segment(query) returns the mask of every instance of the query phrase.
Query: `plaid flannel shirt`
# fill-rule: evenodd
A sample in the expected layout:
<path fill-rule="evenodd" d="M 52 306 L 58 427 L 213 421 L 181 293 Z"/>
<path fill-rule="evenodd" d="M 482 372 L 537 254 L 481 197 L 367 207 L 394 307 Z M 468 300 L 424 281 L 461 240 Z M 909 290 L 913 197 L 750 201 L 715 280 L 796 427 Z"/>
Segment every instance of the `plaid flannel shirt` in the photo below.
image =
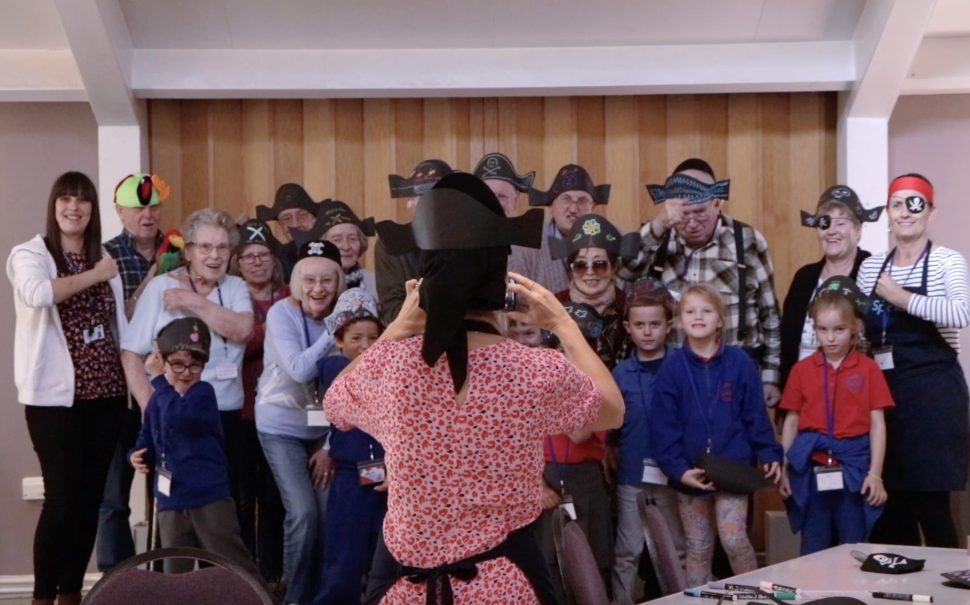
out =
<path fill-rule="evenodd" d="M 123 230 L 121 234 L 103 244 L 108 253 L 117 261 L 123 284 L 125 301 L 129 300 L 145 278 L 154 259 L 146 259 L 139 254 L 135 248 L 133 238 L 127 230 Z M 155 247 L 160 246 L 164 237 L 160 230 L 156 235 Z"/>
<path fill-rule="evenodd" d="M 747 302 L 746 317 L 747 335 L 744 342 L 738 342 L 739 307 L 738 262 L 734 237 L 734 221 L 729 216 L 721 214 L 713 236 L 707 244 L 695 250 L 689 249 L 683 239 L 674 232 L 668 243 L 668 256 L 662 272 L 662 280 L 676 298 L 689 284 L 705 282 L 714 286 L 721 294 L 727 309 L 724 344 L 748 347 L 764 347 L 764 356 L 761 363 L 762 379 L 765 384 L 779 384 L 780 349 L 781 345 L 780 314 L 773 283 L 773 268 L 764 236 L 754 228 L 746 225 L 742 228 L 744 261 L 748 268 L 744 292 Z M 624 278 L 635 278 L 647 273 L 663 240 L 654 236 L 648 221 L 641 230 L 642 244 L 639 256 L 622 271 Z M 675 329 L 674 340 L 678 346 L 683 343 L 683 335 L 679 327 Z"/>

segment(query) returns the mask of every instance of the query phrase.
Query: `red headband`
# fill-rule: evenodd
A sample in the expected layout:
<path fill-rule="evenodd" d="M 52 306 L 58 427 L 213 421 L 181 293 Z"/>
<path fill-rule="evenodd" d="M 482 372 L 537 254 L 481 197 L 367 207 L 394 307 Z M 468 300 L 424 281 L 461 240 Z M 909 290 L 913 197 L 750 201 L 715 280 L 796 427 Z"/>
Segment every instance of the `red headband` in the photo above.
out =
<path fill-rule="evenodd" d="M 935 205 L 932 185 L 926 180 L 916 176 L 907 175 L 898 177 L 891 182 L 889 189 L 889 197 L 892 197 L 897 191 L 906 190 L 913 190 L 922 194 L 927 200 L 931 204 Z"/>

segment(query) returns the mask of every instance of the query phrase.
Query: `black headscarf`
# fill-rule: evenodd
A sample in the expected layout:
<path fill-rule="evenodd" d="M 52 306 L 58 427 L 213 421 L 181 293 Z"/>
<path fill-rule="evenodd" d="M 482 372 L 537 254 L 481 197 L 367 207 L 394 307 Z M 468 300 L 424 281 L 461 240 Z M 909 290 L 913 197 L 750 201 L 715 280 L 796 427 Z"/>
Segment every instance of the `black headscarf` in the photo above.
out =
<path fill-rule="evenodd" d="M 512 244 L 540 248 L 543 211 L 533 210 L 519 217 L 507 218 L 495 195 L 481 180 L 468 173 L 455 173 L 442 178 L 419 202 L 413 223 L 402 226 L 387 220 L 377 224 L 377 230 L 389 252 L 397 254 L 418 248 L 421 276 L 420 305 L 427 315 L 422 352 L 423 360 L 432 367 L 444 353 L 446 355 L 456 393 L 466 383 L 468 346 L 464 317 L 469 310 L 489 311 L 503 309 L 506 286 L 507 258 Z"/>

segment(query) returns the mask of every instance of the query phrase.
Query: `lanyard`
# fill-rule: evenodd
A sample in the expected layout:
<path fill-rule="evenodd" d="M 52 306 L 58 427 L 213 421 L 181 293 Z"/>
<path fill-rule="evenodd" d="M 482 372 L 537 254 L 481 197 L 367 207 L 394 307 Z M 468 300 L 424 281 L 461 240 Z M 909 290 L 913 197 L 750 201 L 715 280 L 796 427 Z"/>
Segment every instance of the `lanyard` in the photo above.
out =
<path fill-rule="evenodd" d="M 928 256 L 932 245 L 932 241 L 928 240 L 927 245 L 919 256 L 907 275 L 903 283 L 907 283 L 910 279 L 913 272 L 920 263 L 925 257 L 924 272 L 924 277 L 926 272 L 925 270 L 928 263 Z M 880 313 L 881 341 L 882 346 L 886 345 L 887 334 L 890 323 L 890 310 L 887 305 L 885 312 Z M 890 277 L 892 277 L 892 262 L 897 250 L 895 247 L 887 256 L 879 272 L 876 277 L 876 284 L 881 273 L 887 270 Z M 874 294 L 875 290 L 875 282 L 874 285 L 870 296 Z"/>
<path fill-rule="evenodd" d="M 839 369 L 835 369 L 835 383 L 832 395 L 830 401 L 829 390 L 829 362 L 823 354 L 823 383 L 827 430 L 830 437 L 834 438 L 835 416 L 835 410 L 837 399 L 838 379 Z M 845 364 L 845 358 L 841 363 Z"/>
<path fill-rule="evenodd" d="M 224 307 L 224 302 L 221 293 L 221 287 L 217 281 L 215 287 L 220 307 Z M 199 294 L 198 290 L 191 275 L 187 270 L 186 272 L 190 285 L 194 293 Z M 219 338 L 222 342 L 227 359 L 229 355 L 228 352 L 227 340 L 220 335 L 213 332 L 213 334 Z"/>
<path fill-rule="evenodd" d="M 565 470 L 564 466 L 569 463 L 568 462 L 571 446 L 571 439 L 569 439 L 567 434 L 564 462 L 559 462 L 556 456 L 555 446 L 551 436 L 546 436 L 546 444 L 553 462 L 556 466 L 558 477 L 559 475 L 560 493 L 565 496 L 565 484 L 564 486 Z"/>
<path fill-rule="evenodd" d="M 685 352 L 681 358 L 686 371 L 691 388 L 695 405 L 704 423 L 707 437 L 707 441 L 706 452 L 710 453 L 713 446 L 711 427 L 713 423 L 714 410 L 717 399 L 723 388 L 723 380 L 719 381 L 716 389 L 707 406 L 706 412 L 701 406 L 701 402 L 693 373 L 687 362 L 687 353 Z M 684 347 L 690 348 L 689 344 Z"/>

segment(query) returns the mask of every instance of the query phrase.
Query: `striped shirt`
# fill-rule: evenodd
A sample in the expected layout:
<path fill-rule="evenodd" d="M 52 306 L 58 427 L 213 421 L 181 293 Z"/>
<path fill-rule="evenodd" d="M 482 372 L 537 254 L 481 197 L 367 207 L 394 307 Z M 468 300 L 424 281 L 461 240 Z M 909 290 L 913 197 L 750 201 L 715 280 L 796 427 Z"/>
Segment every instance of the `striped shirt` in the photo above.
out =
<path fill-rule="evenodd" d="M 902 267 L 897 266 L 887 267 L 893 279 L 903 288 L 917 288 L 921 286 L 923 263 L 928 262 L 927 295 L 912 295 L 906 311 L 910 314 L 936 324 L 937 328 L 948 344 L 959 353 L 959 329 L 970 325 L 970 284 L 966 261 L 960 253 L 945 247 L 934 246 L 927 259 L 920 261 L 919 265 Z M 883 252 L 867 258 L 860 267 L 857 279 L 860 289 L 867 295 L 871 294 L 886 256 Z"/>

